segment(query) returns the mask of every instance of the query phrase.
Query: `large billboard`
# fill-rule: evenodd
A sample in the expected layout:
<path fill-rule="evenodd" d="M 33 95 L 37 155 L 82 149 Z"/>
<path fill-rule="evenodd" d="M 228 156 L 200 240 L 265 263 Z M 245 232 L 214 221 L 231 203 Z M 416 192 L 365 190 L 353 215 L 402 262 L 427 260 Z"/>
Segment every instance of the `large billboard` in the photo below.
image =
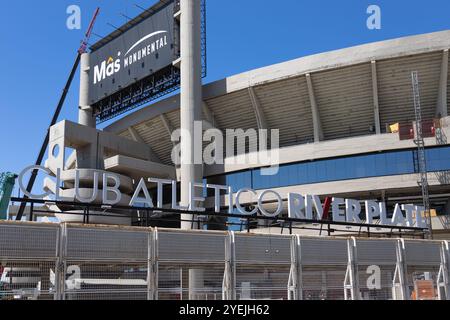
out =
<path fill-rule="evenodd" d="M 100 101 L 167 67 L 171 66 L 176 57 L 175 32 L 174 1 L 160 8 L 151 15 L 129 27 L 129 29 L 101 45 L 92 49 L 90 60 L 90 76 L 89 99 L 92 106 Z"/>

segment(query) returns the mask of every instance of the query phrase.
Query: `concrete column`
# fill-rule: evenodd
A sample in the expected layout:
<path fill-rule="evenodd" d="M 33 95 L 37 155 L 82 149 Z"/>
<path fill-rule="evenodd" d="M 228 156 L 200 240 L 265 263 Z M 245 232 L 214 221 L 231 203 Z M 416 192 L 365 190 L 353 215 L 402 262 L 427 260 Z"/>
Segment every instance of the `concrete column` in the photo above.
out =
<path fill-rule="evenodd" d="M 190 204 L 190 183 L 200 183 L 203 179 L 203 164 L 194 164 L 194 127 L 195 121 L 202 121 L 202 105 L 203 101 L 202 94 L 201 72 L 202 68 L 201 61 L 201 0 L 180 0 L 181 10 L 180 29 L 181 37 L 181 88 L 180 92 L 181 144 L 181 164 L 180 168 L 181 188 L 181 206 L 186 207 Z M 204 286 L 203 274 L 202 270 L 193 269 L 189 271 L 189 298 L 194 297 L 197 291 Z M 187 230 L 192 228 L 191 222 L 181 222 L 181 229 Z M 182 220 L 189 220 L 195 217 L 191 215 L 185 214 L 181 216 Z M 195 192 L 201 193 L 196 188 Z M 193 196 L 199 196 L 202 194 L 196 194 Z"/>
<path fill-rule="evenodd" d="M 314 136 L 314 140 L 316 143 L 324 140 L 324 138 L 320 117 L 320 115 L 318 107 L 315 96 L 314 89 L 312 81 L 311 76 L 310 74 L 306 74 L 306 77 L 308 90 L 310 101 L 313 120 Z"/>
<path fill-rule="evenodd" d="M 96 122 L 94 117 L 92 108 L 89 104 L 89 89 L 90 57 L 90 53 L 85 53 L 81 55 L 80 66 L 80 77 L 79 100 L 79 104 L 78 123 L 82 125 L 94 128 L 96 127 Z M 102 169 L 104 166 L 102 162 L 104 156 L 98 154 L 98 143 L 92 144 L 77 149 L 76 153 L 77 157 L 77 168 L 96 169 Z"/>
<path fill-rule="evenodd" d="M 436 116 L 440 118 L 448 116 L 447 97 L 448 92 L 447 91 L 448 77 L 449 51 L 448 49 L 443 51 L 443 55 L 442 59 L 440 79 L 439 89 L 438 102 L 436 109 Z"/>
<path fill-rule="evenodd" d="M 80 66 L 80 78 L 79 101 L 79 111 L 78 122 L 83 125 L 94 128 L 96 127 L 96 122 L 93 116 L 93 112 L 92 108 L 89 103 L 89 84 L 90 62 L 90 53 L 85 53 L 81 55 Z"/>
<path fill-rule="evenodd" d="M 381 126 L 380 121 L 379 104 L 378 87 L 377 72 L 376 61 L 372 61 L 371 63 L 372 77 L 373 97 L 374 114 L 374 118 L 376 134 L 381 134 Z"/>
<path fill-rule="evenodd" d="M 182 158 L 180 171 L 181 181 L 181 205 L 186 208 L 190 203 L 190 194 L 189 196 L 190 183 L 201 183 L 203 179 L 202 164 L 194 164 L 194 121 L 202 121 L 202 105 L 201 60 L 201 5 L 200 0 L 181 0 L 181 21 L 180 25 L 181 41 L 181 90 L 180 94 L 181 104 L 181 156 Z M 191 222 L 185 222 L 181 224 L 181 229 L 191 229 Z M 188 220 L 192 218 L 191 215 L 182 215 L 182 220 Z"/>

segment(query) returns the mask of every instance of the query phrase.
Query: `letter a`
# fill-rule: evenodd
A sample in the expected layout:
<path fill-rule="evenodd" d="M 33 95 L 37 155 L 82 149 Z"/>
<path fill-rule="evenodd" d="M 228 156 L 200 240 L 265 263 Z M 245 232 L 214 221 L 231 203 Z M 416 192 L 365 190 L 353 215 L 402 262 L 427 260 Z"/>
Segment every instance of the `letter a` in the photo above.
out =
<path fill-rule="evenodd" d="M 367 27 L 370 31 L 375 29 L 380 30 L 381 28 L 381 10 L 379 6 L 377 5 L 370 5 L 367 9 L 367 14 L 372 14 L 368 17 L 367 22 Z"/>
<path fill-rule="evenodd" d="M 69 5 L 71 6 L 67 7 L 66 13 L 70 15 L 67 19 L 66 24 L 67 28 L 70 30 L 78 29 L 77 30 L 81 29 L 81 10 L 79 6 L 75 5 Z"/>

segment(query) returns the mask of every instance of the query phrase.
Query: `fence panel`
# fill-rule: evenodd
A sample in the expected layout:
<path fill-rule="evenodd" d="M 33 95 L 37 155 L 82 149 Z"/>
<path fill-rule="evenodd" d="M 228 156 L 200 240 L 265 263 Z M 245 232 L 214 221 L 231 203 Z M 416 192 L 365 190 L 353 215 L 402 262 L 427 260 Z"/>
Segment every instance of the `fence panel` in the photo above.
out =
<path fill-rule="evenodd" d="M 406 279 L 409 291 L 409 298 L 413 300 L 434 300 L 438 299 L 437 286 L 437 281 L 441 260 L 440 254 L 441 242 L 433 241 L 422 241 L 406 240 L 405 245 Z"/>
<path fill-rule="evenodd" d="M 158 298 L 162 300 L 174 299 L 179 300 L 222 300 L 222 286 L 225 269 L 225 241 L 228 234 L 221 232 L 186 232 L 174 230 L 162 230 L 158 230 Z"/>
<path fill-rule="evenodd" d="M 379 239 L 375 240 L 357 240 L 357 260 L 360 292 L 362 300 L 392 300 L 393 286 L 394 277 L 397 260 L 396 252 L 397 240 L 388 240 Z"/>
<path fill-rule="evenodd" d="M 300 246 L 302 270 L 302 279 L 303 299 L 308 300 L 344 300 L 344 283 L 348 260 L 347 240 L 343 239 L 305 238 L 300 238 Z"/>
<path fill-rule="evenodd" d="M 63 242 L 64 283 L 64 298 L 68 300 L 147 300 L 148 286 L 147 281 L 149 252 L 148 247 L 151 234 L 150 229 L 138 228 L 110 227 L 95 227 L 76 225 L 67 225 L 66 231 L 61 232 L 65 238 Z"/>
<path fill-rule="evenodd" d="M 447 270 L 441 262 L 441 241 L 405 240 L 403 250 L 399 240 L 389 239 L 357 239 L 353 263 L 349 264 L 347 239 L 300 237 L 293 241 L 292 236 L 252 234 L 177 230 L 84 225 L 0 222 L 0 300 L 13 299 L 57 299 L 78 300 L 103 299 L 114 300 L 173 299 L 218 300 L 235 295 L 237 299 L 288 299 L 288 290 L 295 290 L 296 296 L 308 300 L 344 300 L 344 281 L 348 266 L 359 281 L 353 286 L 359 288 L 359 298 L 367 300 L 388 300 L 393 298 L 394 278 L 405 275 L 402 290 L 406 299 L 429 300 L 438 298 L 437 283 Z M 295 264 L 290 261 L 295 252 Z M 398 261 L 397 251 L 401 253 Z"/>
<path fill-rule="evenodd" d="M 237 234 L 235 238 L 236 282 L 236 298 L 241 300 L 258 299 L 267 299 L 288 300 L 288 286 L 291 261 L 290 244 L 291 246 L 291 237 L 282 236 L 256 235 Z"/>
<path fill-rule="evenodd" d="M 0 300 L 22 299 L 23 300 L 54 299 L 56 291 L 55 284 L 55 275 L 57 256 L 57 248 L 59 229 L 58 225 L 47 224 L 27 223 L 1 222 L 0 225 Z"/>

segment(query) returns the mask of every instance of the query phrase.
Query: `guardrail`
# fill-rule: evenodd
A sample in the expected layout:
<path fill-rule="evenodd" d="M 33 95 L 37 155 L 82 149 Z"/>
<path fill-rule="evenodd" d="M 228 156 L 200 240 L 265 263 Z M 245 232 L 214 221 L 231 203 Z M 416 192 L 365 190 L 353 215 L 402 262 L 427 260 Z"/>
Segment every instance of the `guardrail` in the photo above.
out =
<path fill-rule="evenodd" d="M 276 217 L 270 217 L 262 215 L 258 212 L 252 215 L 220 213 L 208 211 L 202 212 L 157 208 L 122 206 L 105 206 L 100 204 L 32 199 L 18 198 L 11 198 L 11 203 L 27 203 L 27 215 L 28 221 L 34 221 L 35 214 L 46 214 L 57 215 L 69 219 L 74 216 L 81 218 L 77 221 L 86 224 L 91 224 L 93 220 L 100 218 L 114 219 L 127 218 L 136 226 L 147 227 L 161 223 L 170 223 L 171 228 L 177 228 L 180 222 L 190 222 L 192 229 L 199 228 L 206 224 L 213 230 L 228 230 L 231 226 L 240 230 L 250 232 L 252 227 L 257 226 L 261 222 L 270 227 L 280 227 L 282 234 L 286 230 L 292 235 L 294 231 L 307 230 L 316 230 L 320 235 L 325 234 L 329 236 L 336 235 L 340 233 L 372 237 L 404 237 L 425 239 L 427 229 L 413 226 L 386 226 L 375 224 L 334 221 L 329 217 L 328 219 L 318 220 L 290 218 L 282 216 Z M 44 205 L 48 208 L 44 211 L 39 209 L 36 205 Z M 182 219 L 183 214 L 193 217 L 188 220 Z M 230 221 L 230 218 L 236 218 L 237 222 Z M 53 211 L 49 208 L 59 208 Z"/>

